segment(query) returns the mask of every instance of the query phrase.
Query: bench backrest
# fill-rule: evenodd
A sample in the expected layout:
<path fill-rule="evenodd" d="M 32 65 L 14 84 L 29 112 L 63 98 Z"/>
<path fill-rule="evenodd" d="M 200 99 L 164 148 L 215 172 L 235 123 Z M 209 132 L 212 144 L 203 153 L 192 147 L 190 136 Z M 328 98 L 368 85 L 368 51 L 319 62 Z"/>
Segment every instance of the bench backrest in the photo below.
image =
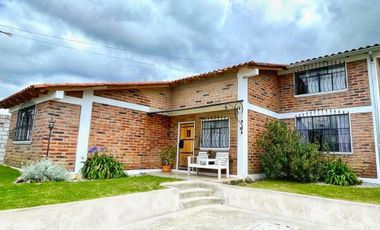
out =
<path fill-rule="evenodd" d="M 200 164 L 205 164 L 205 161 L 202 162 L 202 160 L 208 159 L 208 155 L 207 152 L 199 152 L 198 156 L 197 157 L 197 162 L 195 163 Z"/>
<path fill-rule="evenodd" d="M 217 152 L 216 155 L 215 160 L 216 158 L 216 162 L 214 163 L 218 164 L 218 161 L 221 166 L 225 166 L 228 165 L 229 155 L 229 153 L 227 152 Z"/>

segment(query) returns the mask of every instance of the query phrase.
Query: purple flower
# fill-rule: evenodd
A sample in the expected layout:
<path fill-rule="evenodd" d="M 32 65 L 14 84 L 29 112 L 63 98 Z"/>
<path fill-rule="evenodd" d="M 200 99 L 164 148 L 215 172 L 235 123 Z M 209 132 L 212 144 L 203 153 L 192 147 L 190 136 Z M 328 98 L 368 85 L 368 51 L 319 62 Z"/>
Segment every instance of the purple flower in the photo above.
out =
<path fill-rule="evenodd" d="M 88 154 L 94 154 L 94 153 L 103 151 L 103 148 L 97 146 L 93 146 L 88 149 Z"/>

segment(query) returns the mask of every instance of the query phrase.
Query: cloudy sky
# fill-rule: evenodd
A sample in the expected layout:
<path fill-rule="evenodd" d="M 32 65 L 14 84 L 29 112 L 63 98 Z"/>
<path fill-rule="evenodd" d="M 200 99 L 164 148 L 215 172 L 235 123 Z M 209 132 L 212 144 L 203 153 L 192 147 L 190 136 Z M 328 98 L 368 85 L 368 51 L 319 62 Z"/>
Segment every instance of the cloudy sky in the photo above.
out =
<path fill-rule="evenodd" d="M 0 99 L 28 85 L 38 83 L 114 81 L 148 81 L 178 78 L 249 60 L 277 63 L 288 63 L 303 59 L 380 42 L 380 2 L 376 0 L 336 0 L 332 1 L 286 0 L 180 0 L 165 1 L 145 0 L 115 0 L 111 1 L 91 0 L 40 1 L 36 0 L 14 1 L 0 0 L 0 31 L 13 33 L 12 38 L 0 33 Z"/>

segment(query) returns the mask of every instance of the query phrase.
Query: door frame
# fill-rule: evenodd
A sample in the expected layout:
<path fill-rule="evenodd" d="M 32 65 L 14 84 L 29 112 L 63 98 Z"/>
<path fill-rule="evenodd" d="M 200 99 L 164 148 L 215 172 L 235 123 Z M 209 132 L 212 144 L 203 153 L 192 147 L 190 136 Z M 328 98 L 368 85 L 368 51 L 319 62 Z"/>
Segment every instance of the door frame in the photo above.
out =
<path fill-rule="evenodd" d="M 195 121 L 186 121 L 184 122 L 178 122 L 177 140 L 177 145 L 176 143 L 177 148 L 176 165 L 176 170 L 179 170 L 179 157 L 180 151 L 179 147 L 180 135 L 181 124 L 193 124 L 194 130 L 193 148 L 193 155 L 194 157 L 195 143 L 195 136 L 196 132 Z"/>

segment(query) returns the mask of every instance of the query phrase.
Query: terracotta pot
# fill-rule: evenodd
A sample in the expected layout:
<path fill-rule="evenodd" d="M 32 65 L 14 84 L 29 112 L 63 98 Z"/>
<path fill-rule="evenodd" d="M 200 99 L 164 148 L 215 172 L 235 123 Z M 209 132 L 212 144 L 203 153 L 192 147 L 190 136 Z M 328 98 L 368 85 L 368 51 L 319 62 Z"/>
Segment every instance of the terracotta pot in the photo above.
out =
<path fill-rule="evenodd" d="M 171 172 L 171 165 L 162 165 L 162 172 Z"/>

